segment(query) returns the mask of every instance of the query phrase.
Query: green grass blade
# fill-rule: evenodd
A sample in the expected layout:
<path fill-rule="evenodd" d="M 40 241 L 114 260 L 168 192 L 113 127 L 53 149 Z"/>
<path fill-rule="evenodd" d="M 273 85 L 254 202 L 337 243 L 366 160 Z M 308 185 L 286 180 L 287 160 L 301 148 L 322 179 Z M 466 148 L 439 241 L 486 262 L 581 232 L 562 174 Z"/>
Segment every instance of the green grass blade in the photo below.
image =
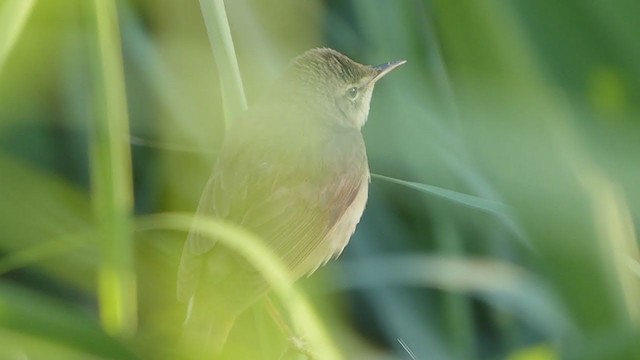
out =
<path fill-rule="evenodd" d="M 89 236 L 90 230 L 79 234 L 74 234 L 64 235 L 58 238 L 38 244 L 20 251 L 16 251 L 0 258 L 0 276 L 14 270 L 30 266 L 36 264 L 45 260 L 71 251 L 88 243 L 88 239 L 93 238 Z"/>
<path fill-rule="evenodd" d="M 500 202 L 450 190 L 431 185 L 402 180 L 377 174 L 371 174 L 372 178 L 378 179 L 410 188 L 432 195 L 449 200 L 476 209 L 491 213 L 497 216 L 503 224 L 528 246 L 532 246 L 526 236 L 520 227 L 516 222 L 513 216 L 511 209 L 506 205 Z"/>
<path fill-rule="evenodd" d="M 398 179 L 376 174 L 371 174 L 372 178 L 380 179 L 392 183 L 405 186 L 422 192 L 449 200 L 473 208 L 496 214 L 508 214 L 509 209 L 505 204 L 471 195 L 458 192 L 431 185 L 408 181 Z"/>
<path fill-rule="evenodd" d="M 32 10 L 36 0 L 8 0 L 0 10 L 0 73 L 11 51 L 22 31 Z"/>
<path fill-rule="evenodd" d="M 212 49 L 220 77 L 225 117 L 227 124 L 247 108 L 245 95 L 230 29 L 223 0 L 200 0 L 200 4 Z"/>
<path fill-rule="evenodd" d="M 242 229 L 219 220 L 197 216 L 195 222 L 191 216 L 184 214 L 162 214 L 138 219 L 137 230 L 170 229 L 186 232 L 190 231 L 197 231 L 219 242 L 237 252 L 256 268 L 271 286 L 276 295 L 280 298 L 286 309 L 290 312 L 297 330 L 304 336 L 308 342 L 310 351 L 315 354 L 317 359 L 342 359 L 340 352 L 332 342 L 320 319 L 304 296 L 293 285 L 293 280 L 286 267 L 267 246 L 254 235 Z"/>
<path fill-rule="evenodd" d="M 132 191 L 131 157 L 129 145 L 129 129 L 125 86 L 120 39 L 115 2 L 111 1 L 97 0 L 94 2 L 97 28 L 98 56 L 96 69 L 97 97 L 97 114 L 91 146 L 92 158 L 92 193 L 95 211 L 102 234 L 102 262 L 99 272 L 99 294 L 100 314 L 103 327 L 110 333 L 122 335 L 133 334 L 137 324 L 136 294 L 136 279 L 133 261 L 131 218 L 133 200 Z"/>

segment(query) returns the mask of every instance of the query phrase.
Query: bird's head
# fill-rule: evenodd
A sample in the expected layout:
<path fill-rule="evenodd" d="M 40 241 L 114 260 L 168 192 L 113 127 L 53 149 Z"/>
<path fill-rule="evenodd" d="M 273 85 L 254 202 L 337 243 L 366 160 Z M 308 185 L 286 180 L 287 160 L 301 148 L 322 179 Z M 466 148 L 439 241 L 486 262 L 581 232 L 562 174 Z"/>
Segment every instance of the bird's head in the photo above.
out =
<path fill-rule="evenodd" d="M 358 129 L 362 127 L 367 119 L 373 89 L 377 81 L 392 70 L 407 62 L 403 60 L 390 62 L 379 66 L 372 66 L 360 64 L 335 50 L 324 48 L 316 48 L 308 51 L 294 59 L 284 78 L 290 90 L 294 91 L 292 96 L 305 98 L 309 107 L 324 114 L 323 121 L 334 121 L 339 126 Z"/>

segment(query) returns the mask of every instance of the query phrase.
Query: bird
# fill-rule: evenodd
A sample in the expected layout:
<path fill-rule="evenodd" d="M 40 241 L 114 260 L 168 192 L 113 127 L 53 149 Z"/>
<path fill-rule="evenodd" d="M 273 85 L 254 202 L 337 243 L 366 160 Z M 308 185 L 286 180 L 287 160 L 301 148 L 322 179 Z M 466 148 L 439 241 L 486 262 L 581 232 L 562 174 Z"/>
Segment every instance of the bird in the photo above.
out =
<path fill-rule="evenodd" d="M 294 58 L 272 87 L 230 125 L 225 135 L 211 175 L 202 194 L 197 211 L 197 215 L 219 218 L 234 223 L 258 235 L 286 266 L 295 280 L 309 275 L 332 259 L 339 256 L 349 241 L 364 211 L 368 195 L 370 175 L 365 145 L 361 130 L 368 117 L 372 92 L 377 81 L 406 61 L 400 60 L 374 66 L 360 64 L 331 48 L 314 48 Z M 187 318 L 184 325 L 184 334 L 214 354 L 221 351 L 237 317 L 269 291 L 269 285 L 248 262 L 235 253 L 193 229 L 185 242 L 178 271 L 177 294 L 179 300 L 189 302 Z"/>

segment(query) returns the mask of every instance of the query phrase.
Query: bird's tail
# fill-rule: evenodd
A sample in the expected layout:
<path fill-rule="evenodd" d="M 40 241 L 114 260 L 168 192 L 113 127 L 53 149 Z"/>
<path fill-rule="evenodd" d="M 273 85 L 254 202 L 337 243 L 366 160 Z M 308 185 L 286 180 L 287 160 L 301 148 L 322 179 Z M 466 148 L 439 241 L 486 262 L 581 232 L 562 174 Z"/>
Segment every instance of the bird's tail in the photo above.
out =
<path fill-rule="evenodd" d="M 184 325 L 183 342 L 187 345 L 191 352 L 200 355 L 219 355 L 225 344 L 237 317 L 235 312 L 226 311 L 215 306 L 197 296 L 193 296 L 190 300 Z"/>

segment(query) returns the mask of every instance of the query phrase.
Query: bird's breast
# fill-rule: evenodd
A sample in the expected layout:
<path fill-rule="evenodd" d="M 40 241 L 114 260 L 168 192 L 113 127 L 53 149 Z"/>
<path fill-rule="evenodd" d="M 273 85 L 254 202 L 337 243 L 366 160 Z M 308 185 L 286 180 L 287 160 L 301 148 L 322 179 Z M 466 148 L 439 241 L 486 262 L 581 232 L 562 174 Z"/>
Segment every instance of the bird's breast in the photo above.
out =
<path fill-rule="evenodd" d="M 363 214 L 368 197 L 369 175 L 368 170 L 358 188 L 356 195 L 351 203 L 327 235 L 327 241 L 330 246 L 329 253 L 323 262 L 325 262 L 334 257 L 338 257 L 342 252 L 348 243 L 356 228 Z"/>
<path fill-rule="evenodd" d="M 368 196 L 369 181 L 370 177 L 364 143 L 361 134 L 357 132 L 348 134 L 342 133 L 334 136 L 326 145 L 323 170 L 326 181 L 325 186 L 326 192 L 320 193 L 320 200 L 330 215 L 328 219 L 330 224 L 325 235 L 321 240 L 321 246 L 317 249 L 319 253 L 314 256 L 315 260 L 310 273 L 333 258 L 339 256 L 348 243 L 356 228 L 364 211 Z"/>

